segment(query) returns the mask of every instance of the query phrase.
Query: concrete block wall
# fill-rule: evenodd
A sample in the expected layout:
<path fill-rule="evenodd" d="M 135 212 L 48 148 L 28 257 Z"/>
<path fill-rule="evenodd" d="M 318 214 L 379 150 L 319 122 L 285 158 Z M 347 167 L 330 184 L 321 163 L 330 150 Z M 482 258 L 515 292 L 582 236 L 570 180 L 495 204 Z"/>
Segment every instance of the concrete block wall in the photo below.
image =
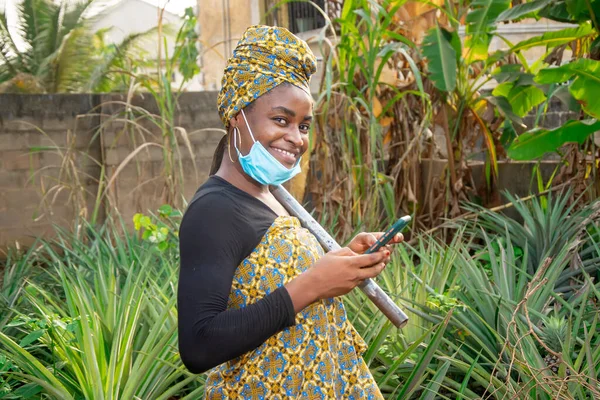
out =
<path fill-rule="evenodd" d="M 88 95 L 53 95 L 37 96 L 2 94 L 0 98 L 0 249 L 16 241 L 25 246 L 31 244 L 36 236 L 47 234 L 53 222 L 64 224 L 73 220 L 75 207 L 71 205 L 74 199 L 69 192 L 61 166 L 64 158 L 58 154 L 64 151 L 69 146 L 76 152 L 87 151 L 93 135 L 91 128 L 98 124 L 98 118 L 92 117 L 83 120 L 80 116 L 95 107 L 98 98 Z M 87 174 L 93 176 L 99 171 L 99 167 L 86 163 L 78 167 Z M 84 188 L 93 191 L 96 183 L 92 180 L 84 179 Z M 44 201 L 55 203 L 51 210 L 40 207 Z M 90 148 L 90 154 L 95 156 L 95 148 Z"/>
<path fill-rule="evenodd" d="M 141 110 L 145 110 L 156 118 L 159 113 L 154 100 L 150 94 L 133 98 L 130 109 L 137 118 L 125 118 L 127 108 L 125 95 L 24 95 L 2 94 L 0 98 L 0 253 L 17 242 L 25 248 L 38 236 L 51 234 L 53 223 L 69 227 L 78 211 L 91 216 L 103 164 L 108 177 L 112 176 L 136 147 L 145 142 L 163 143 L 161 124 L 154 123 Z M 189 201 L 197 188 L 208 176 L 214 150 L 223 133 L 216 107 L 216 92 L 191 92 L 181 94 L 174 124 L 178 127 L 178 145 L 184 172 L 184 197 Z M 144 148 L 122 168 L 108 191 L 105 207 L 116 208 L 130 225 L 135 212 L 155 211 L 164 201 L 164 182 L 162 178 L 163 149 L 153 145 Z M 74 169 L 85 193 L 74 190 Z M 183 134 L 187 135 L 192 148 L 193 160 L 183 138 Z M 101 208 L 99 218 L 106 217 Z"/>
<path fill-rule="evenodd" d="M 115 206 L 127 223 L 131 225 L 131 217 L 137 212 L 154 211 L 166 201 L 165 192 L 166 183 L 163 178 L 164 162 L 162 129 L 159 110 L 153 98 L 148 95 L 134 99 L 132 108 L 135 116 L 125 123 L 123 115 L 126 110 L 125 95 L 113 95 L 104 99 L 101 109 L 105 126 L 103 132 L 104 164 L 110 177 L 119 171 L 116 179 L 109 189 L 111 201 L 111 206 Z M 191 92 L 181 94 L 178 102 L 179 106 L 175 118 L 177 143 L 176 160 L 181 160 L 184 185 L 183 195 L 187 201 L 192 197 L 199 185 L 207 179 L 215 147 L 223 134 L 222 125 L 217 113 L 215 92 Z M 130 161 L 125 161 L 136 149 L 140 149 Z M 154 143 L 141 148 L 143 143 Z"/>

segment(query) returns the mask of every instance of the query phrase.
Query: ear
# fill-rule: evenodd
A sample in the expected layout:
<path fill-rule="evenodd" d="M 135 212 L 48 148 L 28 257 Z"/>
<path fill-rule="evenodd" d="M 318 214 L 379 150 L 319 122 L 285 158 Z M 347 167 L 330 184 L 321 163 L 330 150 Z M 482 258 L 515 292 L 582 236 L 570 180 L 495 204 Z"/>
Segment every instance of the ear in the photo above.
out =
<path fill-rule="evenodd" d="M 229 123 L 230 121 L 230 125 L 228 125 L 232 128 L 237 127 L 238 123 L 237 118 L 239 114 L 239 113 L 230 118 Z"/>

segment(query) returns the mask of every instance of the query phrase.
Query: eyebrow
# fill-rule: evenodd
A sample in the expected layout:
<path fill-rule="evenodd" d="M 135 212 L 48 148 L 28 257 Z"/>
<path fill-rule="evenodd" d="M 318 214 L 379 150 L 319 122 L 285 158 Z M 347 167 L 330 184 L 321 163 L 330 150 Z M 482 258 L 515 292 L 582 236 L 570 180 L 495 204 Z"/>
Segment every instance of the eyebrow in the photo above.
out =
<path fill-rule="evenodd" d="M 287 108 L 283 106 L 279 106 L 275 107 L 272 107 L 272 111 L 281 111 L 293 118 L 296 117 L 296 113 L 294 111 Z M 305 116 L 303 119 L 304 121 L 311 120 L 314 118 L 311 116 Z"/>

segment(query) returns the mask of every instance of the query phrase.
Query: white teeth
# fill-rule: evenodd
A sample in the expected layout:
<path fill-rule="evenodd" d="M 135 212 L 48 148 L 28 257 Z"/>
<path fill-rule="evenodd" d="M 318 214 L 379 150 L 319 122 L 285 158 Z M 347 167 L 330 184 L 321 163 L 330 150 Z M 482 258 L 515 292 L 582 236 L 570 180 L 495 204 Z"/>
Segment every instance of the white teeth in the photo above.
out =
<path fill-rule="evenodd" d="M 278 148 L 274 148 L 276 151 L 277 149 L 277 151 L 290 156 L 295 157 L 296 155 L 292 153 Z"/>

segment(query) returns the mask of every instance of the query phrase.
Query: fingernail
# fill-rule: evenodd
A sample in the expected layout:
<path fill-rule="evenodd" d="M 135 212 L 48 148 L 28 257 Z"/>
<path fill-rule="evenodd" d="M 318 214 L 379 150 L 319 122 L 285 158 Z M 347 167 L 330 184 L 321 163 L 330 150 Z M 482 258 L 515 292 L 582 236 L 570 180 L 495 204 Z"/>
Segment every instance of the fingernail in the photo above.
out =
<path fill-rule="evenodd" d="M 387 250 L 386 249 L 385 254 L 386 257 L 390 255 L 390 251 Z"/>

